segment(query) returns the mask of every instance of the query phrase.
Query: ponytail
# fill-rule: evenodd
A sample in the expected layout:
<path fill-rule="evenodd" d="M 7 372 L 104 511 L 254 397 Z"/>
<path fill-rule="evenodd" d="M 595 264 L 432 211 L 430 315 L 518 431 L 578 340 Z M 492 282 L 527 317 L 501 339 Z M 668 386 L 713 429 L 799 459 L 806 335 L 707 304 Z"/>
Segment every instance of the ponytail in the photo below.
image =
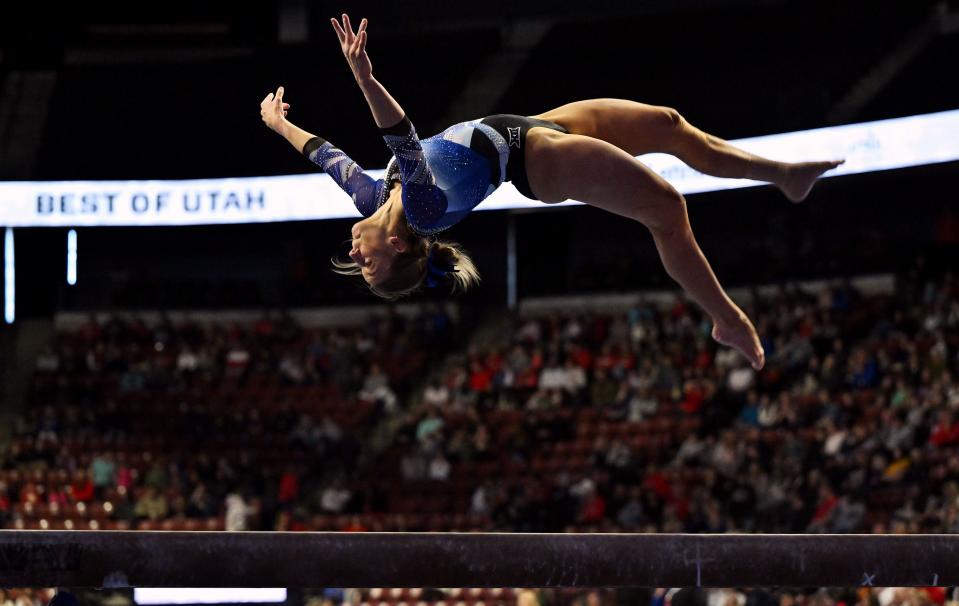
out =
<path fill-rule="evenodd" d="M 409 231 L 405 236 L 408 243 L 407 250 L 396 255 L 387 277 L 376 284 L 369 284 L 370 290 L 376 295 L 389 300 L 393 300 L 416 293 L 421 287 L 436 288 L 450 287 L 452 292 L 464 292 L 478 284 L 480 280 L 480 275 L 474 263 L 463 248 L 455 243 L 432 240 Z M 334 267 L 333 271 L 345 275 L 361 275 L 361 268 L 354 261 L 343 261 L 334 257 L 331 261 Z"/>
<path fill-rule="evenodd" d="M 480 275 L 475 265 L 465 251 L 456 243 L 433 241 L 429 246 L 427 261 L 427 270 L 424 282 L 428 287 L 434 287 L 442 285 L 444 280 L 452 282 L 452 292 L 465 292 L 480 282 Z"/>

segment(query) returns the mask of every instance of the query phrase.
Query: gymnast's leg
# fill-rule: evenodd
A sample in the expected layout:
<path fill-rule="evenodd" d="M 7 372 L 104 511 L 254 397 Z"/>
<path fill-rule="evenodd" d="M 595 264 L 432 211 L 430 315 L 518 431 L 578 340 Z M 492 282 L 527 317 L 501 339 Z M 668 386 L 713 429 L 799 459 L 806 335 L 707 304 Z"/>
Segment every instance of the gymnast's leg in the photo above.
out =
<path fill-rule="evenodd" d="M 695 169 L 709 175 L 728 178 L 743 178 L 768 182 L 776 185 L 792 202 L 800 202 L 806 197 L 820 175 L 842 163 L 841 161 L 788 163 L 770 160 L 744 151 L 719 138 L 704 132 L 692 125 L 674 109 L 617 99 L 594 99 L 571 103 L 536 117 L 558 123 L 571 132 L 604 140 L 636 156 L 652 152 L 661 152 L 674 155 Z"/>
<path fill-rule="evenodd" d="M 723 290 L 694 238 L 687 216 L 685 198 L 670 185 L 625 151 L 602 140 L 579 135 L 566 134 L 540 127 L 529 129 L 525 154 L 526 170 L 533 193 L 541 200 L 550 203 L 572 198 L 643 223 L 651 232 L 665 269 L 710 316 L 714 322 L 713 337 L 719 342 L 736 348 L 758 369 L 764 365 L 764 353 L 752 323 Z"/>

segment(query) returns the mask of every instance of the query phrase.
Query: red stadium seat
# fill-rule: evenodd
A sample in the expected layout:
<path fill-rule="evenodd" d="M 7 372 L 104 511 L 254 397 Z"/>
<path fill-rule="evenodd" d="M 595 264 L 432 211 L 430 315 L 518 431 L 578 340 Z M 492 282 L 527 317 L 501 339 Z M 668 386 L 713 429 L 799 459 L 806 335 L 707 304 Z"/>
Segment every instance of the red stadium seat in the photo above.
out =
<path fill-rule="evenodd" d="M 207 518 L 205 522 L 206 527 L 205 530 L 210 531 L 220 531 L 225 530 L 225 519 L 221 517 Z"/>

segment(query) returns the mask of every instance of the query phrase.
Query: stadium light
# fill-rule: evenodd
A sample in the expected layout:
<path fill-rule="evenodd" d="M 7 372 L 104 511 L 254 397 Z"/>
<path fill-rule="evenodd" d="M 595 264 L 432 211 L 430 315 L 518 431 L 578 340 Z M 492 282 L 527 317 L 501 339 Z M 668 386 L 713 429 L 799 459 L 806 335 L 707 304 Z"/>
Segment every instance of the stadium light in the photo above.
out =
<path fill-rule="evenodd" d="M 72 286 L 76 284 L 77 280 L 77 234 L 75 229 L 70 229 L 67 235 L 67 275 L 66 279 L 68 284 Z"/>
<path fill-rule="evenodd" d="M 14 237 L 12 227 L 7 227 L 5 231 L 4 256 L 5 263 L 4 314 L 6 323 L 13 324 L 15 317 L 15 274 L 14 251 Z"/>

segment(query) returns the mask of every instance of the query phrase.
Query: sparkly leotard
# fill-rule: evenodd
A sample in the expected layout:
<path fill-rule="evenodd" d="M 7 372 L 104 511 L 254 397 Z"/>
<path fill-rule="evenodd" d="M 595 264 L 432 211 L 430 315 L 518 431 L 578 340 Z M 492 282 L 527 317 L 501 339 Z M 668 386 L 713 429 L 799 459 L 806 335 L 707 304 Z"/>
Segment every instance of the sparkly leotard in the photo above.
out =
<path fill-rule="evenodd" d="M 383 130 L 384 140 L 395 156 L 389 161 L 384 179 L 374 180 L 340 149 L 318 137 L 307 143 L 302 152 L 313 162 L 325 170 L 343 190 L 350 195 L 361 214 L 368 217 L 386 202 L 393 184 L 398 180 L 402 183 L 403 208 L 411 229 L 422 235 L 438 233 L 460 221 L 504 181 L 509 153 L 508 142 L 495 129 L 477 120 L 457 124 L 430 138 L 420 141 L 410 121 L 405 117 L 398 125 Z"/>
<path fill-rule="evenodd" d="M 341 150 L 319 137 L 312 138 L 304 147 L 303 154 L 329 174 L 340 187 L 350 195 L 361 214 L 368 217 L 387 201 L 391 188 L 396 181 L 401 181 L 403 207 L 410 229 L 422 235 L 435 234 L 448 228 L 460 221 L 505 181 L 511 181 L 523 196 L 536 200 L 526 175 L 524 151 L 526 135 L 530 128 L 542 127 L 561 132 L 568 132 L 564 127 L 549 121 L 509 114 L 500 114 L 477 120 L 459 123 L 430 138 L 420 141 L 409 119 L 405 117 L 396 125 L 382 130 L 385 142 L 394 154 L 388 165 L 384 179 L 374 180 Z"/>

